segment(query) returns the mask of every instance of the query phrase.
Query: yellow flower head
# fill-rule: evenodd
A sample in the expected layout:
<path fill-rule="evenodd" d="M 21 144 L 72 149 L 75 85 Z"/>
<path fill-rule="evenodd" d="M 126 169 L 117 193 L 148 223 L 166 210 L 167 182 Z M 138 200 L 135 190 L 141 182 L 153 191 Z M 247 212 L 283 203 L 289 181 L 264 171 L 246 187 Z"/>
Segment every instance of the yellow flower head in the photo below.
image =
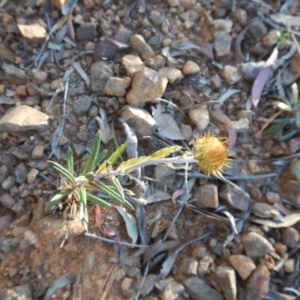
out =
<path fill-rule="evenodd" d="M 228 156 L 227 139 L 223 138 L 220 138 L 207 134 L 200 138 L 197 138 L 192 142 L 193 146 L 193 151 L 195 158 L 198 162 L 199 166 L 199 170 L 203 171 L 205 174 L 210 175 L 212 174 L 216 176 L 222 177 L 221 171 L 224 166 L 228 166 L 229 159 Z"/>

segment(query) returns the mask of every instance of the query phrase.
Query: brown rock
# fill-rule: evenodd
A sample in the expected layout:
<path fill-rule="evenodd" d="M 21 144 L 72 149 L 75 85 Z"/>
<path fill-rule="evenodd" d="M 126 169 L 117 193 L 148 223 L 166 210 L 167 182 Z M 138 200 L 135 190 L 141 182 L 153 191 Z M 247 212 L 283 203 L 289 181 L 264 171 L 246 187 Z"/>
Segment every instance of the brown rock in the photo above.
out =
<path fill-rule="evenodd" d="M 19 24 L 17 25 L 23 37 L 24 37 L 28 39 L 32 42 L 38 42 L 42 41 L 46 38 L 47 34 L 46 29 L 43 27 L 38 23 L 34 23 L 34 24 L 27 25 Z"/>
<path fill-rule="evenodd" d="M 270 48 L 274 46 L 278 43 L 280 32 L 276 29 L 271 29 L 262 39 L 262 43 L 266 48 Z"/>
<path fill-rule="evenodd" d="M 125 69 L 126 75 L 131 76 L 138 71 L 142 70 L 145 66 L 141 59 L 138 56 L 129 54 L 122 57 L 122 67 Z"/>
<path fill-rule="evenodd" d="M 223 70 L 222 74 L 226 82 L 230 85 L 232 85 L 240 81 L 242 78 L 241 74 L 239 72 L 238 68 L 237 68 L 234 66 L 226 65 Z"/>
<path fill-rule="evenodd" d="M 252 274 L 248 280 L 246 290 L 246 295 L 245 300 L 254 300 L 263 299 L 264 297 L 267 293 L 269 289 L 269 286 L 270 274 L 266 267 L 262 265 L 261 265 L 257 267 L 257 268 Z"/>
<path fill-rule="evenodd" d="M 244 234 L 242 237 L 242 243 L 244 248 L 247 255 L 248 256 L 254 259 L 258 258 L 266 254 L 271 254 L 269 253 L 275 252 L 275 250 L 268 240 L 262 236 L 255 232 L 251 232 Z"/>
<path fill-rule="evenodd" d="M 245 280 L 249 277 L 252 272 L 256 267 L 256 266 L 252 259 L 244 255 L 239 254 L 237 255 L 232 255 L 229 257 L 229 261 L 234 268 L 236 270 L 243 280 Z"/>
<path fill-rule="evenodd" d="M 160 71 L 165 66 L 166 60 L 162 55 L 156 55 L 156 56 L 145 61 L 145 62 L 148 67 L 157 71 Z"/>
<path fill-rule="evenodd" d="M 13 63 L 14 61 L 14 55 L 12 51 L 8 49 L 5 45 L 1 44 L 0 45 L 0 61 L 7 61 Z"/>
<path fill-rule="evenodd" d="M 42 145 L 36 145 L 33 149 L 32 153 L 31 155 L 32 159 L 39 159 L 43 158 L 44 154 L 44 149 L 46 148 Z"/>
<path fill-rule="evenodd" d="M 235 300 L 237 296 L 236 279 L 235 273 L 234 271 L 231 267 L 223 266 L 219 266 L 221 267 L 217 267 L 215 271 L 215 275 L 216 281 L 221 288 L 225 297 L 226 300 Z"/>
<path fill-rule="evenodd" d="M 156 55 L 155 54 L 151 47 L 148 45 L 143 36 L 136 34 L 135 34 L 131 36 L 130 41 L 132 47 L 144 60 L 152 58 Z"/>
<path fill-rule="evenodd" d="M 168 81 L 166 78 L 160 78 L 159 73 L 151 69 L 145 67 L 144 69 L 135 73 L 133 79 L 131 90 L 127 93 L 126 98 L 129 104 L 133 106 L 144 105 L 146 100 L 150 100 L 154 98 L 161 98 L 165 91 Z"/>
<path fill-rule="evenodd" d="M 288 247 L 293 249 L 294 248 L 298 245 L 300 238 L 299 232 L 293 227 L 290 227 L 286 228 L 282 228 L 281 233 L 282 231 L 282 243 Z"/>
<path fill-rule="evenodd" d="M 33 77 L 36 84 L 38 85 L 46 81 L 47 77 L 47 73 L 42 71 L 38 71 L 40 72 L 36 72 Z"/>
<path fill-rule="evenodd" d="M 291 70 L 294 75 L 300 76 L 300 55 L 297 50 L 296 52 L 293 56 L 291 60 L 290 66 Z"/>
<path fill-rule="evenodd" d="M 31 168 L 29 172 L 28 171 L 26 178 L 27 176 L 27 181 L 29 184 L 34 183 L 35 180 L 39 172 L 37 169 Z"/>
<path fill-rule="evenodd" d="M 184 65 L 182 69 L 182 73 L 187 76 L 188 75 L 194 74 L 199 72 L 200 70 L 200 68 L 198 64 L 192 61 L 188 60 Z"/>
<path fill-rule="evenodd" d="M 195 205 L 200 208 L 211 208 L 216 209 L 219 205 L 218 194 L 218 190 L 216 185 L 212 184 L 206 184 L 197 188 L 195 194 L 194 192 L 194 197 L 196 201 Z"/>
<path fill-rule="evenodd" d="M 207 106 L 199 106 L 189 110 L 188 114 L 190 119 L 200 132 L 206 128 L 208 126 L 209 122 L 209 115 L 208 111 Z M 182 102 L 181 100 L 180 102 Z"/>
<path fill-rule="evenodd" d="M 163 77 L 167 78 L 169 83 L 172 84 L 177 81 L 177 80 L 181 78 L 182 74 L 181 71 L 175 68 L 167 67 L 166 67 L 159 70 L 159 74 L 162 78 Z"/>
<path fill-rule="evenodd" d="M 103 91 L 105 94 L 114 96 L 119 97 L 125 96 L 126 92 L 129 87 L 131 82 L 131 78 L 130 77 L 122 78 L 115 77 L 111 77 L 107 82 L 105 86 Z"/>
<path fill-rule="evenodd" d="M 17 96 L 24 97 L 28 96 L 27 95 L 27 90 L 26 85 L 21 85 L 17 86 L 17 87 L 15 91 Z"/>

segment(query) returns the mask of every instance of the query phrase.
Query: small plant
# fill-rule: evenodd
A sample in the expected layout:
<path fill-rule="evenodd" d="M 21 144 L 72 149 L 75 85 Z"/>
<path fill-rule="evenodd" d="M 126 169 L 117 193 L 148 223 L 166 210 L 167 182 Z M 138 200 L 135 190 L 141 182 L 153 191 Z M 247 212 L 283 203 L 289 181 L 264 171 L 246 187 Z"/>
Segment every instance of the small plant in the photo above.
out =
<path fill-rule="evenodd" d="M 273 135 L 286 128 L 286 126 L 290 125 L 290 129 L 288 133 L 285 134 L 278 138 L 280 141 L 284 141 L 288 140 L 294 136 L 298 131 L 300 127 L 300 110 L 299 95 L 298 86 L 295 82 L 291 86 L 290 100 L 286 99 L 276 96 L 272 96 L 269 98 L 276 99 L 272 103 L 273 105 L 281 110 L 281 112 L 285 112 L 289 115 L 278 122 L 270 126 L 265 132 L 265 133 L 269 135 Z"/>
<path fill-rule="evenodd" d="M 186 152 L 181 156 L 166 158 L 170 155 L 181 149 L 181 147 L 176 145 L 159 150 L 149 156 L 140 157 L 128 160 L 122 163 L 114 171 L 113 166 L 123 152 L 126 148 L 126 142 L 120 146 L 105 160 L 104 159 L 107 153 L 106 149 L 99 153 L 99 148 L 101 139 L 99 131 L 96 135 L 91 148 L 91 152 L 86 164 L 84 171 L 77 178 L 74 171 L 73 153 L 70 147 L 67 151 L 66 168 L 53 161 L 49 161 L 53 168 L 55 169 L 66 179 L 67 183 L 60 190 L 50 201 L 46 207 L 46 212 L 58 206 L 66 199 L 74 205 L 79 208 L 78 216 L 87 231 L 88 225 L 88 213 L 87 208 L 88 202 L 99 205 L 106 208 L 110 208 L 114 205 L 100 197 L 93 194 L 97 192 L 110 199 L 122 205 L 128 209 L 133 210 L 134 208 L 128 200 L 128 196 L 133 195 L 131 191 L 123 188 L 117 178 L 120 175 L 129 173 L 139 168 L 151 165 L 163 164 L 174 167 L 173 164 L 180 164 L 179 168 L 189 163 L 198 163 L 199 169 L 203 171 L 208 175 L 222 176 L 221 173 L 223 167 L 227 165 L 228 161 L 228 150 L 226 146 L 226 140 L 221 139 L 213 136 L 207 135 L 201 138 L 197 138 L 193 143 L 194 146 L 193 153 Z"/>

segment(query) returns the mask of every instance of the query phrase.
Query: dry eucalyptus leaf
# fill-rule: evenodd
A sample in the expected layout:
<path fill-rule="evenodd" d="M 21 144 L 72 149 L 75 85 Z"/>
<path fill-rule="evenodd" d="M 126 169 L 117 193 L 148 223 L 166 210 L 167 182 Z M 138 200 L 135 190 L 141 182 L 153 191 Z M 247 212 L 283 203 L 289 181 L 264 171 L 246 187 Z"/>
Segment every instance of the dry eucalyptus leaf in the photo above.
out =
<path fill-rule="evenodd" d="M 102 117 L 97 116 L 96 119 L 97 123 L 98 122 L 101 132 L 101 141 L 105 144 L 107 144 L 112 137 L 112 135 L 110 127 L 109 127 L 105 112 L 102 108 L 99 108 L 100 116 Z"/>
<path fill-rule="evenodd" d="M 157 122 L 158 126 L 158 132 L 163 136 L 166 138 L 173 140 L 185 140 L 176 122 L 172 116 L 166 110 L 161 104 L 157 104 L 156 107 L 152 107 L 152 112 L 154 120 Z"/>
<path fill-rule="evenodd" d="M 265 225 L 272 228 L 283 228 L 292 226 L 298 222 L 300 221 L 300 213 L 295 213 L 281 218 L 280 222 L 276 222 L 269 220 L 262 219 L 256 218 L 251 218 L 251 221 L 258 224 Z"/>

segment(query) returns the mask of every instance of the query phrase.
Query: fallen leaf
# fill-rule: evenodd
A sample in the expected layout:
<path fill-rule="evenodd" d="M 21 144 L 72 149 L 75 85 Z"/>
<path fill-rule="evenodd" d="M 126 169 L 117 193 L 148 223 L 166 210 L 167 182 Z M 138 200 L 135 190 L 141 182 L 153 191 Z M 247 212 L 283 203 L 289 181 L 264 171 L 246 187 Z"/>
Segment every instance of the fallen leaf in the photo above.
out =
<path fill-rule="evenodd" d="M 185 139 L 181 133 L 180 129 L 177 124 L 173 117 L 169 114 L 163 106 L 160 103 L 155 106 L 157 107 L 152 107 L 152 112 L 154 120 L 157 122 L 158 126 L 158 132 L 163 136 L 166 138 L 173 140 L 185 140 Z"/>
<path fill-rule="evenodd" d="M 136 221 L 132 215 L 126 211 L 123 207 L 115 206 L 116 209 L 120 214 L 125 222 L 128 235 L 132 240 L 133 246 L 136 242 L 138 237 L 138 232 L 136 224 Z"/>
<path fill-rule="evenodd" d="M 283 228 L 292 226 L 298 222 L 300 221 L 300 213 L 295 213 L 281 218 L 280 222 L 275 222 L 270 220 L 255 218 L 251 218 L 251 221 L 255 223 L 261 224 L 272 228 Z"/>

